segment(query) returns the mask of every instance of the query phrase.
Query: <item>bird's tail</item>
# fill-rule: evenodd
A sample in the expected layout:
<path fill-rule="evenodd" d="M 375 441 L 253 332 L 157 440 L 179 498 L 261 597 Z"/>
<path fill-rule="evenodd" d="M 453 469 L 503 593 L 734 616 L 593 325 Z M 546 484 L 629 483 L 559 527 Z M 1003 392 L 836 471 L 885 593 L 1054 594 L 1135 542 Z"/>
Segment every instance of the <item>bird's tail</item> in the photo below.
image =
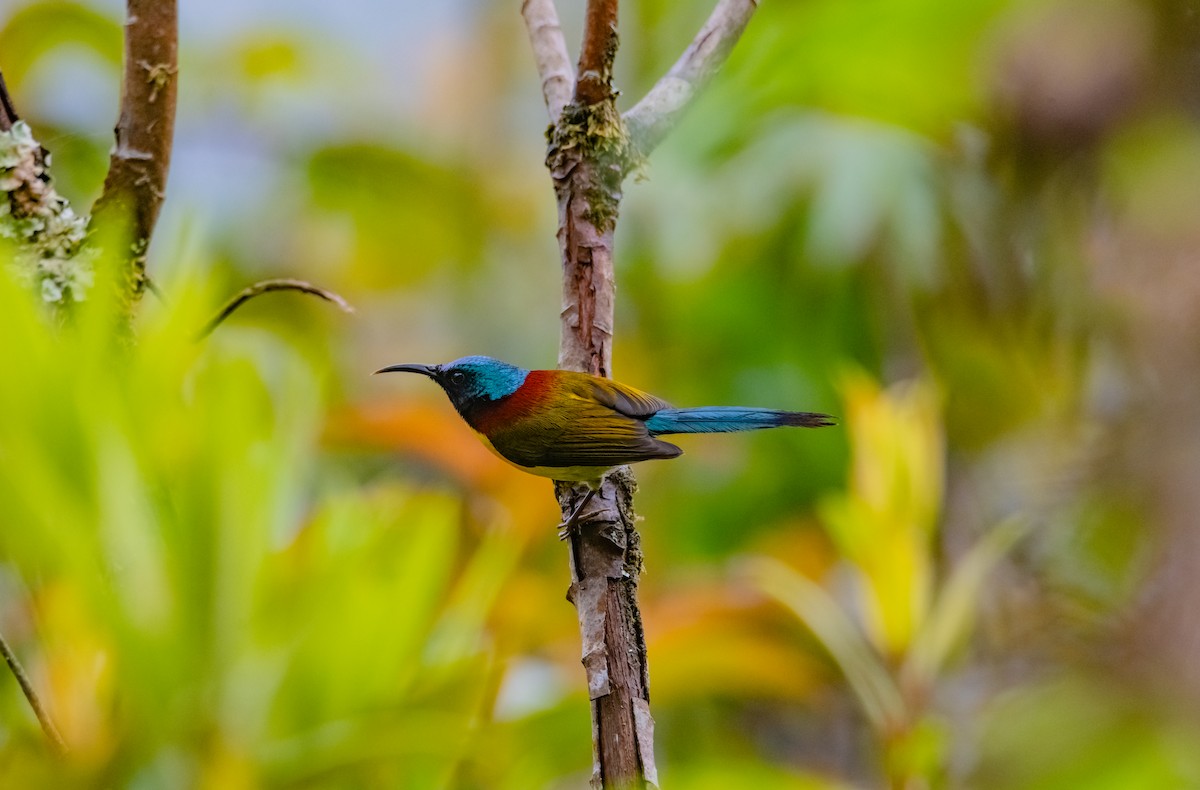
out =
<path fill-rule="evenodd" d="M 701 407 L 684 409 L 662 409 L 645 421 L 651 434 L 671 434 L 725 432 L 737 432 L 787 426 L 810 427 L 822 427 L 836 424 L 836 419 L 826 414 L 740 407 Z"/>

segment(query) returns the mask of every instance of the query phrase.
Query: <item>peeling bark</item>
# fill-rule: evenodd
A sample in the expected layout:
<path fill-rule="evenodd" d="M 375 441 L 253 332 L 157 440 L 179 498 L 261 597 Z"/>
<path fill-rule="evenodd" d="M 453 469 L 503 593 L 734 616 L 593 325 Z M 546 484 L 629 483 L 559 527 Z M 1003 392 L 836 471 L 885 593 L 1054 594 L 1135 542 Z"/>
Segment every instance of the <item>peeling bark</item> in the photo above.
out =
<path fill-rule="evenodd" d="M 567 596 L 577 608 L 582 643 L 581 658 L 586 674 L 592 713 L 593 756 L 592 787 L 642 788 L 658 786 L 653 747 L 653 720 L 650 714 L 646 646 L 637 596 L 638 579 L 644 563 L 631 500 L 637 484 L 627 466 L 612 472 L 570 542 L 571 585 Z M 565 515 L 575 507 L 581 495 L 568 484 L 558 483 L 556 487 Z"/>
<path fill-rule="evenodd" d="M 574 99 L 564 107 L 550 130 L 547 163 L 557 195 L 559 222 L 558 236 L 563 268 L 563 296 L 559 367 L 611 376 L 614 301 L 613 236 L 621 194 L 620 185 L 630 165 L 628 138 L 614 103 L 611 76 L 616 49 L 617 0 L 589 0 Z M 627 467 L 610 474 L 570 538 L 572 581 L 569 596 L 577 608 L 592 715 L 594 787 L 642 788 L 655 785 L 657 773 L 653 753 L 653 723 L 649 712 L 646 646 L 637 601 L 638 577 L 642 568 L 642 555 L 631 502 L 636 483 Z M 560 482 L 555 488 L 565 515 L 573 511 L 585 492 Z"/>
<path fill-rule="evenodd" d="M 578 154 L 565 153 L 549 163 L 558 196 L 559 222 L 558 236 L 563 263 L 562 331 L 558 364 L 560 368 L 587 372 L 606 377 L 611 376 L 611 363 L 615 284 L 612 253 L 613 237 L 613 221 L 603 226 L 597 224 L 597 169 L 602 166 Z M 619 190 L 608 192 L 602 199 L 611 202 L 613 211 L 621 196 Z"/>

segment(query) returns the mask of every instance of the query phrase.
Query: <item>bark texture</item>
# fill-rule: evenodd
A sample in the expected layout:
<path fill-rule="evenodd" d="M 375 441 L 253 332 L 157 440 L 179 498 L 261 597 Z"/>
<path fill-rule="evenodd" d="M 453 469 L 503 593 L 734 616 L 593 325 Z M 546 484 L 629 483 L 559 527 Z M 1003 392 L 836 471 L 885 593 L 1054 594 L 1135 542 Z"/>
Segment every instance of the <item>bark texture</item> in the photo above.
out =
<path fill-rule="evenodd" d="M 139 299 L 145 287 L 145 256 L 164 197 L 172 147 L 177 93 L 177 0 L 127 0 L 122 95 L 118 121 L 114 130 L 115 143 L 102 193 L 93 208 L 93 227 L 113 222 L 130 240 L 125 285 L 126 300 L 131 306 Z"/>
<path fill-rule="evenodd" d="M 551 130 L 547 162 L 556 190 L 559 220 L 558 236 L 563 268 L 563 295 L 559 367 L 610 377 L 614 310 L 613 235 L 621 195 L 620 186 L 628 166 L 628 139 L 615 105 L 611 81 L 612 62 L 616 51 L 616 0 L 599 0 L 588 4 L 586 27 L 574 99 L 564 107 Z M 572 581 L 569 596 L 578 610 L 583 657 L 592 709 L 593 759 L 592 786 L 638 788 L 658 785 L 653 750 L 653 721 L 649 711 L 646 648 L 636 593 L 643 560 L 631 502 L 636 483 L 628 469 L 610 474 L 570 541 Z M 584 492 L 559 483 L 556 490 L 565 515 L 573 511 Z"/>
<path fill-rule="evenodd" d="M 638 578 L 642 569 L 642 553 L 631 500 L 637 486 L 627 466 L 610 474 L 579 529 L 570 539 L 570 565 L 572 580 L 568 596 L 577 609 L 582 641 L 582 662 L 586 672 L 592 716 L 593 763 L 592 786 L 608 788 L 641 788 L 658 786 L 653 747 L 653 719 L 650 715 L 646 647 L 637 597 Z M 581 494 L 568 484 L 555 485 L 565 515 L 575 507 Z"/>

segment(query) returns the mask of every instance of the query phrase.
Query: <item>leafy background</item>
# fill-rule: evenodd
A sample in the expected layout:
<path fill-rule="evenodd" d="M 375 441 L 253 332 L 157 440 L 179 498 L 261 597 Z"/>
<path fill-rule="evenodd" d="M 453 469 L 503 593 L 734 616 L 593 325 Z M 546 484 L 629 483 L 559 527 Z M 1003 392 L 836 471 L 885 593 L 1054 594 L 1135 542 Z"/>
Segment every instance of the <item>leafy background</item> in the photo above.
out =
<path fill-rule="evenodd" d="M 667 788 L 1200 787 L 1196 677 L 1185 608 L 1199 590 L 1174 558 L 1196 556 L 1189 490 L 1198 465 L 1195 254 L 1200 138 L 1196 15 L 1173 0 L 811 0 L 763 3 L 721 76 L 628 190 L 618 232 L 617 377 L 680 404 L 739 403 L 832 411 L 843 418 L 838 430 L 686 439 L 683 460 L 638 468 L 648 570 L 642 584 L 661 775 Z M 429 385 L 369 377 L 380 365 L 488 353 L 533 368 L 555 363 L 559 291 L 553 196 L 542 165 L 544 113 L 516 2 L 182 2 L 179 124 L 168 197 L 149 267 L 164 297 L 144 301 L 134 349 L 110 342 L 113 308 L 99 292 L 68 326 L 53 325 L 7 277 L 0 281 L 0 629 L 22 655 L 72 748 L 66 760 L 51 757 L 14 683 L 0 684 L 0 772 L 7 787 L 584 787 L 590 766 L 588 709 L 549 484 L 519 475 L 488 454 Z M 44 0 L 0 10 L 0 65 L 21 111 L 52 155 L 57 187 L 79 207 L 95 198 L 104 173 L 119 79 L 121 4 Z M 708 12 L 705 3 L 624 2 L 617 80 L 629 104 L 674 60 Z M 202 344 L 193 335 L 226 295 L 263 276 L 301 276 L 343 293 L 359 310 L 351 317 L 287 295 L 258 299 Z M 582 2 L 560 3 L 569 41 L 578 38 Z"/>

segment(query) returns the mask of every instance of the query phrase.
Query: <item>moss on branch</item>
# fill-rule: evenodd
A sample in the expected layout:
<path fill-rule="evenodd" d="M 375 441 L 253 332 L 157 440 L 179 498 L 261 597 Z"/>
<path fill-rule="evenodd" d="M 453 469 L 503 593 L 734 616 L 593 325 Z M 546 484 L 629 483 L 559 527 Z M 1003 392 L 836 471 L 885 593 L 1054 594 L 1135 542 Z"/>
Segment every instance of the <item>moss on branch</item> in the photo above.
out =
<path fill-rule="evenodd" d="M 615 224 L 621 196 L 620 186 L 626 175 L 641 168 L 643 160 L 631 140 L 624 123 L 612 100 L 588 105 L 573 102 L 566 104 L 558 121 L 547 129 L 548 150 L 546 164 L 556 179 L 568 179 L 580 163 L 592 163 L 591 177 L 582 192 L 590 207 L 588 217 L 599 229 L 608 230 Z"/>

